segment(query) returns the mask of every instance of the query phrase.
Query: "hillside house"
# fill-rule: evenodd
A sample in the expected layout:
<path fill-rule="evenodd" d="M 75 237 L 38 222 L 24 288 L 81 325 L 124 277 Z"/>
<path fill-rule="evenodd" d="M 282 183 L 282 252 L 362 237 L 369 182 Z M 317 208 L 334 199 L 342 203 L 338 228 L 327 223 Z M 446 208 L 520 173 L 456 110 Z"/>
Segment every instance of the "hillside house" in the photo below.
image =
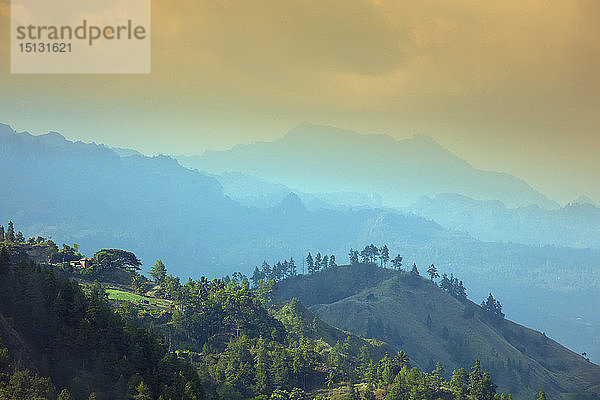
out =
<path fill-rule="evenodd" d="M 73 268 L 82 269 L 87 269 L 95 265 L 93 258 L 82 258 L 79 260 L 75 261 L 71 261 L 70 264 Z"/>

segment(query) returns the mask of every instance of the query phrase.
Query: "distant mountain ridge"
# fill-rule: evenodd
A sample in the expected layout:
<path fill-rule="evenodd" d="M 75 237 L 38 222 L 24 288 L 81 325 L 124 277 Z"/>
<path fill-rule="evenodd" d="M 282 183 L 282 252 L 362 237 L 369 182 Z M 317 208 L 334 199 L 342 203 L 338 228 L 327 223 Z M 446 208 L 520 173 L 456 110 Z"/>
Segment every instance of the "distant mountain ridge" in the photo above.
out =
<path fill-rule="evenodd" d="M 591 199 L 582 197 L 559 209 L 547 210 L 534 205 L 516 208 L 508 208 L 498 200 L 480 201 L 456 194 L 440 194 L 432 198 L 423 197 L 405 210 L 436 221 L 448 229 L 464 231 L 483 241 L 506 242 L 513 242 L 531 245 L 549 245 L 600 249 L 600 210 Z"/>
<path fill-rule="evenodd" d="M 571 202 L 571 204 L 584 205 L 588 204 L 594 206 L 594 207 L 598 207 L 598 204 L 593 200 L 589 197 L 585 195 L 580 195 L 578 198 Z"/>
<path fill-rule="evenodd" d="M 303 193 L 282 184 L 274 184 L 259 178 L 238 172 L 227 172 L 212 176 L 222 185 L 223 193 L 242 205 L 261 208 L 269 208 L 275 206 L 283 200 L 291 193 L 297 194 L 307 208 L 313 210 L 320 208 L 343 209 L 362 207 L 381 208 L 381 198 L 376 194 L 367 195 L 362 193 L 354 192 L 312 193 Z"/>
<path fill-rule="evenodd" d="M 178 160 L 185 166 L 216 174 L 227 172 L 241 172 L 275 183 L 281 183 L 309 193 L 345 191 L 364 193 L 377 193 L 382 196 L 384 206 L 406 206 L 424 195 L 433 196 L 439 193 L 458 193 L 481 200 L 500 200 L 512 207 L 536 204 L 548 209 L 557 208 L 558 204 L 533 189 L 523 181 L 505 173 L 484 171 L 476 169 L 444 148 L 428 136 L 416 135 L 409 139 L 396 140 L 386 135 L 362 135 L 349 130 L 303 123 L 281 138 L 271 142 L 261 142 L 245 145 L 238 145 L 229 150 L 221 151 L 208 151 L 198 156 L 177 156 Z"/>

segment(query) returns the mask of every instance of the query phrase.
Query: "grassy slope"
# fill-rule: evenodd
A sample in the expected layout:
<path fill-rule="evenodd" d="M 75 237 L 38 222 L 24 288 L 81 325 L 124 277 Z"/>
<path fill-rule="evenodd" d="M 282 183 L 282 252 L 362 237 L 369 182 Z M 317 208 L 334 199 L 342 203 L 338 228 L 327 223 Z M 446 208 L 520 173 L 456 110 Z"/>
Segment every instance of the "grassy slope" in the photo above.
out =
<path fill-rule="evenodd" d="M 350 332 L 336 328 L 324 322 L 299 302 L 289 301 L 273 312 L 273 316 L 277 319 L 282 322 L 288 331 L 297 333 L 301 333 L 303 337 L 316 340 L 320 340 L 327 344 L 327 347 L 333 347 L 338 341 L 342 343 L 349 337 L 351 348 L 351 353 L 356 354 L 360 354 L 360 348 L 366 345 L 369 349 L 371 356 L 377 360 L 384 357 L 386 353 L 393 357 L 398 351 L 392 346 L 379 340 L 371 339 L 363 339 Z"/>
<path fill-rule="evenodd" d="M 131 292 L 117 289 L 107 289 L 106 291 L 108 295 L 109 300 L 128 301 L 137 304 L 143 304 L 144 299 L 149 304 L 163 308 L 169 308 L 173 303 L 169 300 L 151 297 L 142 296 Z"/>
<path fill-rule="evenodd" d="M 472 302 L 461 303 L 438 288 L 430 281 L 407 274 L 364 265 L 327 270 L 310 277 L 299 277 L 279 283 L 277 295 L 281 298 L 297 297 L 317 315 L 329 324 L 363 337 L 377 337 L 407 352 L 413 361 L 423 369 L 431 368 L 434 361 L 441 361 L 448 370 L 472 365 L 473 360 L 480 359 L 483 365 L 490 370 L 501 391 L 510 392 L 518 398 L 532 398 L 535 391 L 542 388 L 555 397 L 569 398 L 567 393 L 593 390 L 600 391 L 600 368 L 541 334 L 506 320 L 492 321 Z M 428 315 L 431 319 L 431 325 L 427 325 Z"/>

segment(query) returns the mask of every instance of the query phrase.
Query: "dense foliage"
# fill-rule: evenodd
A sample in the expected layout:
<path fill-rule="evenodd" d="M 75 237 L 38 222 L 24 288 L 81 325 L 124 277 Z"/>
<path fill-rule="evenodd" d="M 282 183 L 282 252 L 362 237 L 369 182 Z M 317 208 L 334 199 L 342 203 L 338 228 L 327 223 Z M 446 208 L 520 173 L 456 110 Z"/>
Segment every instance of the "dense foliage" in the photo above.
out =
<path fill-rule="evenodd" d="M 375 399 L 464 399 L 491 400 L 500 399 L 489 375 L 477 363 L 469 375 L 463 370 L 454 371 L 450 380 L 444 380 L 440 365 L 430 374 L 411 368 L 407 353 L 392 351 L 384 355 L 370 343 L 336 330 L 340 336 L 337 340 L 323 330 L 324 323 L 314 318 L 296 299 L 284 304 L 274 302 L 275 282 L 297 276 L 294 259 L 277 263 L 272 267 L 266 263 L 252 277 L 252 289 L 247 277 L 239 273 L 221 279 L 189 281 L 182 285 L 177 277 L 167 275 L 165 266 L 159 259 L 152 269 L 153 285 L 135 271 L 126 272 L 131 275 L 130 288 L 143 294 L 151 288 L 152 296 L 164 299 L 170 307 L 114 300 L 121 317 L 113 313 L 103 287 L 98 284 L 79 285 L 31 262 L 11 263 L 9 253 L 19 249 L 19 244 L 7 241 L 0 249 L 0 312 L 32 348 L 32 365 L 38 373 L 14 367 L 6 350 L 0 350 L 0 398 L 83 399 L 202 399 L 205 389 L 211 399 L 274 399 L 293 400 L 354 398 Z M 106 269 L 113 270 L 125 265 L 135 267 L 139 260 L 126 250 L 99 250 L 94 259 Z M 89 278 L 84 271 L 65 270 L 68 261 L 81 257 L 76 246 L 63 246 L 62 251 L 54 244 L 49 260 L 64 273 Z M 322 256 L 319 252 L 313 259 L 309 252 L 307 259 L 310 274 L 323 269 L 337 270 L 334 256 Z M 389 249 L 369 245 L 362 255 L 363 261 L 385 265 L 389 260 Z M 458 298 L 467 296 L 463 284 L 452 276 L 447 287 L 441 287 Z M 30 239 L 31 244 L 50 246 L 44 238 Z M 433 264 L 428 271 L 432 280 L 439 276 Z M 402 257 L 398 255 L 391 264 L 400 269 Z M 163 335 L 157 336 L 140 327 L 140 323 Z M 419 275 L 414 263 L 411 275 Z"/>
<path fill-rule="evenodd" d="M 196 281 L 189 279 L 185 285 L 180 285 L 177 278 L 167 276 L 165 294 L 167 298 L 174 300 L 177 306 L 172 319 L 172 336 L 178 338 L 191 350 L 200 350 L 209 339 L 235 333 L 237 337 L 242 332 L 250 338 L 266 337 L 278 342 L 282 342 L 286 335 L 285 329 L 281 323 L 270 316 L 257 298 L 250 290 L 247 285 L 237 284 L 233 281 L 226 283 L 220 279 L 210 281 L 205 278 Z"/>
<path fill-rule="evenodd" d="M 442 377 L 440 368 L 430 375 L 409 367 L 409 356 L 405 352 L 382 354 L 366 341 L 343 334 L 340 339 L 332 341 L 323 330 L 323 325 L 295 299 L 283 304 L 273 302 L 274 281 L 272 269 L 266 262 L 254 277 L 251 291 L 247 277 L 237 273 L 230 277 L 210 281 L 204 278 L 181 285 L 178 278 L 166 274 L 164 263 L 157 261 L 154 277 L 156 283 L 161 283 L 153 292 L 175 302 L 172 311 L 151 311 L 142 304 L 134 305 L 120 302 L 118 307 L 122 313 L 143 323 L 152 325 L 167 337 L 171 346 L 178 350 L 179 355 L 190 359 L 198 370 L 211 399 L 282 399 L 287 400 L 340 398 L 347 391 L 368 399 L 376 393 L 378 398 L 395 399 L 459 399 L 470 394 L 481 400 L 499 399 L 488 373 L 482 371 L 478 362 L 471 374 L 455 371 L 457 378 L 447 381 Z"/>
<path fill-rule="evenodd" d="M 124 399 L 141 391 L 155 398 L 162 395 L 164 399 L 198 399 L 202 397 L 202 389 L 197 375 L 189 365 L 169 353 L 161 338 L 123 319 L 112 311 L 101 287 L 97 284 L 89 286 L 85 292 L 78 284 L 58 275 L 50 269 L 41 267 L 31 262 L 24 262 L 10 266 L 7 248 L 3 246 L 0 252 L 0 314 L 7 319 L 31 349 L 32 362 L 41 376 L 48 376 L 57 388 L 68 390 L 73 399 L 87 399 L 91 392 L 95 392 L 96 399 Z M 54 398 L 49 396 L 40 398 Z"/>
<path fill-rule="evenodd" d="M 121 268 L 139 270 L 142 262 L 131 252 L 119 249 L 102 249 L 95 253 L 93 258 L 97 264 L 103 268 L 113 268 L 111 269 Z"/>

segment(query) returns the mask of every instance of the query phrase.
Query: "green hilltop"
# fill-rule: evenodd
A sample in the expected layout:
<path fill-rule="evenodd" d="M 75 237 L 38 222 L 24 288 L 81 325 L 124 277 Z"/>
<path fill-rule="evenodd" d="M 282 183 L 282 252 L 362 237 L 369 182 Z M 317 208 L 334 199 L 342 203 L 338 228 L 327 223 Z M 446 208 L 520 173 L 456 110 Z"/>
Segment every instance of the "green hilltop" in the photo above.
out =
<path fill-rule="evenodd" d="M 500 390 L 524 399 L 531 398 L 541 387 L 554 398 L 593 399 L 600 395 L 600 367 L 562 346 L 545 335 L 488 312 L 473 302 L 450 295 L 431 280 L 409 272 L 381 268 L 373 264 L 358 264 L 328 268 L 308 276 L 291 277 L 278 283 L 275 297 L 282 299 L 297 298 L 321 319 L 332 325 L 363 337 L 379 339 L 407 352 L 413 362 L 423 370 L 432 370 L 438 360 L 448 370 L 468 367 L 477 359 L 490 371 Z"/>

